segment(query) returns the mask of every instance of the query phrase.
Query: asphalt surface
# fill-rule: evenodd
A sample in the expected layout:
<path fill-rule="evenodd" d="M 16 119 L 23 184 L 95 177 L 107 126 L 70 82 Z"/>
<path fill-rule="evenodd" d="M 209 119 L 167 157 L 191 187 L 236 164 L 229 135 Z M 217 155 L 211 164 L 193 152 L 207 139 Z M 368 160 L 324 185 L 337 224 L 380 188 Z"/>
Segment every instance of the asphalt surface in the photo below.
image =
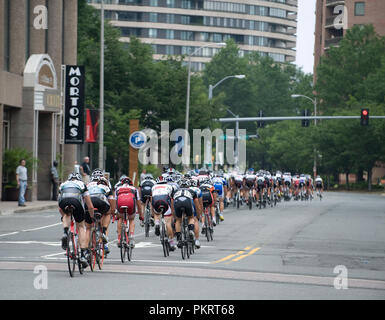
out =
<path fill-rule="evenodd" d="M 282 202 L 272 208 L 250 210 L 244 206 L 239 210 L 230 207 L 224 211 L 225 221 L 215 228 L 214 241 L 209 242 L 201 236 L 201 248 L 187 260 L 182 260 L 180 250 L 170 253 L 170 257 L 164 258 L 159 240 L 152 230 L 149 238 L 144 237 L 143 229 L 137 222 L 135 235 L 136 245 L 133 254 L 133 261 L 121 263 L 119 250 L 116 246 L 116 223 L 111 225 L 109 234 L 111 253 L 105 261 L 103 269 L 91 273 L 88 267 L 82 276 L 77 270 L 74 278 L 69 277 L 65 256 L 59 241 L 63 231 L 57 210 L 49 210 L 0 216 L 0 299 L 144 299 L 148 300 L 169 299 L 230 300 L 299 299 L 303 300 L 322 299 L 385 299 L 385 197 L 377 194 L 335 193 L 326 193 L 323 200 Z M 44 281 L 40 281 L 43 274 L 37 270 L 46 270 Z M 348 276 L 340 281 L 337 277 L 342 275 Z M 336 289 L 342 285 L 347 289 Z"/>

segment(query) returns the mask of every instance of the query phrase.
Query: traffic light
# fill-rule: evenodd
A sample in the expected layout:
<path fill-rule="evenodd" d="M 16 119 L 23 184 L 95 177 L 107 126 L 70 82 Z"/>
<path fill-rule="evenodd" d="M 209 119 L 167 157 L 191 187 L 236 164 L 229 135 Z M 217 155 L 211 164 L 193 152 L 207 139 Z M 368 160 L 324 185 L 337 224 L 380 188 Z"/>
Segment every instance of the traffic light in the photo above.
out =
<path fill-rule="evenodd" d="M 309 127 L 309 125 L 310 121 L 307 119 L 303 119 L 302 122 L 302 127 Z M 309 110 L 307 109 L 303 110 L 302 111 L 302 116 L 309 116 Z"/>
<path fill-rule="evenodd" d="M 369 109 L 365 108 L 361 109 L 361 125 L 363 126 L 367 126 L 369 122 Z"/>
<path fill-rule="evenodd" d="M 257 126 L 258 128 L 262 128 L 265 127 L 265 121 L 257 121 Z M 263 110 L 260 110 L 259 113 L 259 117 L 264 117 L 264 115 Z"/>

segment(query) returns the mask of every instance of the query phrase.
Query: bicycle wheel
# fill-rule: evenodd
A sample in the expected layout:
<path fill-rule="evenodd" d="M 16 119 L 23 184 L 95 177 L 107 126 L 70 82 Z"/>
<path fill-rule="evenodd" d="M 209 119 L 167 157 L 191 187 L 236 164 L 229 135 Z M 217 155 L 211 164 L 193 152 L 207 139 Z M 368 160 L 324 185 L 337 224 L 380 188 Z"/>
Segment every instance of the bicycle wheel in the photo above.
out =
<path fill-rule="evenodd" d="M 210 237 L 209 224 L 209 214 L 206 213 L 205 216 L 205 224 L 204 222 L 205 228 L 205 235 L 207 239 L 207 241 L 210 241 Z"/>
<path fill-rule="evenodd" d="M 219 208 L 219 204 L 217 204 L 216 209 L 215 215 L 216 219 L 217 226 L 218 224 L 219 226 L 220 221 L 220 217 L 219 212 L 220 212 Z"/>
<path fill-rule="evenodd" d="M 120 244 L 120 248 L 121 262 L 124 263 L 126 252 L 126 245 L 127 241 L 126 237 L 127 237 L 125 229 L 125 226 L 123 222 L 122 224 L 121 231 Z"/>
<path fill-rule="evenodd" d="M 89 250 L 90 248 L 90 257 L 89 262 L 91 271 L 93 272 L 94 270 L 97 258 L 96 241 L 96 234 L 95 230 L 92 230 L 91 234 L 90 243 Z"/>
<path fill-rule="evenodd" d="M 127 251 L 127 257 L 128 261 L 132 261 L 133 245 L 132 247 L 131 243 L 128 243 L 126 253 Z"/>
<path fill-rule="evenodd" d="M 151 213 L 149 208 L 147 203 L 147 205 L 145 213 L 145 222 L 144 220 L 145 226 L 145 237 L 149 237 L 150 225 L 150 219 Z"/>
<path fill-rule="evenodd" d="M 249 201 L 248 199 L 249 204 L 248 202 L 249 210 L 253 209 L 252 208 L 252 197 L 253 196 L 249 195 Z"/>
<path fill-rule="evenodd" d="M 98 257 L 97 261 L 99 269 L 100 270 L 102 269 L 104 261 L 105 253 L 105 251 L 104 244 L 101 238 L 100 238 L 98 239 L 97 240 L 97 257 Z"/>
<path fill-rule="evenodd" d="M 74 275 L 76 264 L 76 248 L 73 235 L 71 232 L 69 232 L 67 238 L 67 250 L 66 248 L 67 261 L 70 277 L 73 277 Z"/>
<path fill-rule="evenodd" d="M 164 257 L 166 257 L 168 256 L 167 251 L 167 246 L 165 232 L 165 227 L 163 222 L 161 223 L 161 227 L 160 240 L 162 245 Z"/>

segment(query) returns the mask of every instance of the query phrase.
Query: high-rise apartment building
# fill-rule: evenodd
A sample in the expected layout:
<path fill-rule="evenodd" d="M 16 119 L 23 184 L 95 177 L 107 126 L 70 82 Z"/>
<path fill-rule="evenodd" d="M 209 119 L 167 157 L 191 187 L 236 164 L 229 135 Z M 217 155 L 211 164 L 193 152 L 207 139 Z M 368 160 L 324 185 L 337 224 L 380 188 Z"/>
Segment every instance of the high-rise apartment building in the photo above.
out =
<path fill-rule="evenodd" d="M 168 55 L 189 55 L 195 50 L 210 43 L 209 47 L 201 48 L 191 59 L 194 70 L 202 70 L 204 66 L 218 51 L 220 47 L 214 44 L 224 42 L 230 38 L 234 39 L 243 54 L 254 50 L 263 55 L 271 56 L 275 61 L 284 62 L 294 62 L 296 57 L 297 0 L 231 0 L 227 1 L 219 0 L 206 1 L 200 0 L 104 0 L 105 17 L 109 19 L 111 24 L 121 29 L 121 42 L 129 42 L 130 36 L 135 36 L 145 43 L 151 44 L 154 51 L 154 59 L 159 60 Z M 87 0 L 90 4 L 99 9 L 101 0 Z"/>
<path fill-rule="evenodd" d="M 314 74 L 316 74 L 316 69 L 319 63 L 321 56 L 332 46 L 338 46 L 339 41 L 341 40 L 348 29 L 355 25 L 372 24 L 378 34 L 385 35 L 385 0 L 363 0 L 359 1 L 355 0 L 317 0 L 316 7 L 315 45 L 314 54 Z"/>

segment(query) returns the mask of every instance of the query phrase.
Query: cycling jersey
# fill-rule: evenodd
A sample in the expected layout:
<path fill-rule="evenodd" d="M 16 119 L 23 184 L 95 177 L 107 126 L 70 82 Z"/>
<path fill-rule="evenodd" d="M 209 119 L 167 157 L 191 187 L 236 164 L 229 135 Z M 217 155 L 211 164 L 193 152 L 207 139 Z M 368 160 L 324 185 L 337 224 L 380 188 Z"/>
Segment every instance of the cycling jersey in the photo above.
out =
<path fill-rule="evenodd" d="M 114 199 L 114 196 L 111 188 L 110 187 L 103 184 L 99 183 L 96 181 L 92 181 L 86 185 L 94 207 L 95 209 L 96 207 L 101 214 L 105 214 L 109 211 L 110 207 L 110 203 L 109 203 L 108 199 Z"/>
<path fill-rule="evenodd" d="M 139 199 L 139 193 L 137 189 L 133 186 L 128 184 L 129 183 L 124 183 L 117 187 L 115 191 L 115 198 L 117 202 L 117 208 L 120 213 L 122 213 L 125 211 L 121 208 L 125 206 L 127 207 L 127 213 L 130 215 L 135 213 L 136 209 L 136 203 Z"/>
<path fill-rule="evenodd" d="M 59 193 L 58 202 L 60 209 L 65 210 L 69 206 L 73 206 L 74 210 L 73 214 L 75 221 L 79 223 L 85 220 L 85 212 L 84 197 L 89 196 L 89 193 L 86 185 L 81 181 L 66 181 L 61 184 L 59 188 Z M 92 221 L 87 220 L 88 223 L 92 223 Z"/>
<path fill-rule="evenodd" d="M 164 210 L 164 215 L 170 215 L 172 214 L 171 207 L 171 199 L 175 191 L 174 187 L 168 184 L 162 183 L 158 183 L 152 187 L 152 204 L 154 209 L 157 213 L 161 213 L 161 209 L 163 206 Z"/>
<path fill-rule="evenodd" d="M 193 201 L 195 199 L 197 199 L 197 195 L 195 191 L 190 188 L 185 188 L 178 190 L 174 195 L 174 208 L 176 217 L 181 218 L 183 214 L 183 210 L 185 212 L 188 217 L 192 216 L 195 212 L 195 207 Z"/>
<path fill-rule="evenodd" d="M 141 200 L 143 203 L 146 202 L 146 198 L 151 197 L 152 193 L 152 187 L 156 184 L 155 180 L 151 179 L 147 179 L 143 181 L 142 181 L 140 185 Z"/>
<path fill-rule="evenodd" d="M 211 207 L 213 203 L 213 192 L 215 192 L 215 189 L 213 185 L 206 183 L 205 183 L 200 186 L 200 189 L 202 193 L 202 198 L 204 207 Z"/>
<path fill-rule="evenodd" d="M 214 177 L 212 180 L 213 185 L 217 193 L 219 198 L 223 198 L 224 196 L 224 182 L 222 178 L 218 177 Z"/>
<path fill-rule="evenodd" d="M 255 184 L 256 178 L 257 177 L 253 174 L 246 174 L 245 179 L 245 183 L 248 188 L 253 188 Z"/>

